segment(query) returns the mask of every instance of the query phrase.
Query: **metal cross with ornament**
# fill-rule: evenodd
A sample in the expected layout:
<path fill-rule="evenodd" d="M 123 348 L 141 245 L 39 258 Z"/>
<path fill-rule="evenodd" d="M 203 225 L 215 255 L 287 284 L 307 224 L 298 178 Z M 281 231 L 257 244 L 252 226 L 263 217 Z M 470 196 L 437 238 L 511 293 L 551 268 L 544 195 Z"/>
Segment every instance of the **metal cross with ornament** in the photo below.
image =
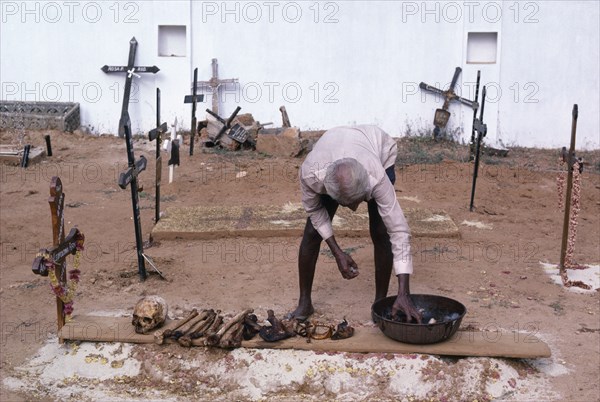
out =
<path fill-rule="evenodd" d="M 72 228 L 66 238 L 65 236 L 64 223 L 64 203 L 65 195 L 63 191 L 62 183 L 59 177 L 54 176 L 51 181 L 49 202 L 51 213 L 53 237 L 53 246 L 49 249 L 40 249 L 38 255 L 34 260 L 32 270 L 36 275 L 49 276 L 49 270 L 52 270 L 57 280 L 57 285 L 64 291 L 67 287 L 67 280 L 66 257 L 70 254 L 74 254 L 83 248 L 84 236 L 77 228 Z M 58 334 L 65 323 L 65 306 L 62 299 L 57 294 L 56 301 Z"/>
<path fill-rule="evenodd" d="M 461 67 L 456 67 L 454 75 L 451 83 L 449 89 L 445 91 L 422 82 L 420 83 L 419 87 L 423 90 L 431 92 L 435 94 L 440 95 L 444 98 L 444 103 L 442 107 L 437 109 L 436 110 L 434 118 L 434 129 L 433 134 L 436 141 L 440 136 L 441 130 L 445 128 L 448 122 L 451 113 L 448 110 L 450 102 L 457 101 L 466 105 L 472 108 L 476 111 L 478 108 L 477 100 L 473 101 L 458 96 L 454 91 L 459 76 L 462 71 Z"/>

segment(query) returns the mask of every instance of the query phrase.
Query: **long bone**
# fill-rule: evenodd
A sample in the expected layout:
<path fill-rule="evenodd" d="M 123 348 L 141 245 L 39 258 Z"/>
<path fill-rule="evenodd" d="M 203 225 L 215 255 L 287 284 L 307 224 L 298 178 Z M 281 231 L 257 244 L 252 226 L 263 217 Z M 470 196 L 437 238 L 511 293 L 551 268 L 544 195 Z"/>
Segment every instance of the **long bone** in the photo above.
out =
<path fill-rule="evenodd" d="M 197 316 L 198 316 L 198 311 L 194 308 L 187 317 L 180 321 L 173 321 L 163 327 L 154 333 L 154 342 L 157 344 L 163 344 L 165 337 L 169 336 L 173 332 Z"/>

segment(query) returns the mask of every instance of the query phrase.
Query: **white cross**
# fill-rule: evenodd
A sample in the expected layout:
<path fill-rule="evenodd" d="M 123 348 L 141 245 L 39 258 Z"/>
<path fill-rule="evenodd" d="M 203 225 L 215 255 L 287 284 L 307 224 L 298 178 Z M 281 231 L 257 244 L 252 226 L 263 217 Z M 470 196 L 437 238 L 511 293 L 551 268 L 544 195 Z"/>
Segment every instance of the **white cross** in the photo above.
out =
<path fill-rule="evenodd" d="M 127 71 L 128 73 L 128 78 L 131 78 L 132 74 L 133 75 L 138 78 L 142 78 L 141 77 L 140 75 L 135 73 L 135 68 L 131 68 L 133 69 Z"/>

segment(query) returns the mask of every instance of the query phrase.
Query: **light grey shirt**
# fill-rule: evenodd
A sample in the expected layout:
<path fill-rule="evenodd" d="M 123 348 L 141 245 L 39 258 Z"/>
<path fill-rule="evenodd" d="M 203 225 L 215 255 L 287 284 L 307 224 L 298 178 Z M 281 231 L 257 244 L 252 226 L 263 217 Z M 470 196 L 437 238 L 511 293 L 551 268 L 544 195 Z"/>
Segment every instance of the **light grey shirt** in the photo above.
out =
<path fill-rule="evenodd" d="M 412 274 L 413 268 L 410 247 L 410 230 L 405 217 L 396 197 L 395 190 L 385 172 L 388 167 L 394 166 L 397 153 L 397 145 L 395 140 L 377 126 L 364 125 L 349 127 L 339 127 L 328 130 L 317 142 L 302 164 L 299 175 L 301 187 L 303 207 L 309 215 L 313 225 L 325 241 L 333 235 L 333 228 L 327 212 L 321 202 L 320 194 L 326 194 L 324 183 L 327 167 L 335 161 L 344 158 L 354 158 L 365 168 L 369 176 L 369 187 L 367 195 L 367 201 L 374 199 L 391 240 L 395 274 Z"/>

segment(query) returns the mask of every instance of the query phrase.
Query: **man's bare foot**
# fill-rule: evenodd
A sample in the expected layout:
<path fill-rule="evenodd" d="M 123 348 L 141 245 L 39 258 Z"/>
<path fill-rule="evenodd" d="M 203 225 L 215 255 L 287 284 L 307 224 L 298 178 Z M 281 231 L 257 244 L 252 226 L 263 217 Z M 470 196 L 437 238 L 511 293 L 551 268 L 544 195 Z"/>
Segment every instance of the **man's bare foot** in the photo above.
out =
<path fill-rule="evenodd" d="M 295 319 L 299 321 L 304 321 L 308 319 L 314 312 L 314 309 L 312 305 L 304 306 L 300 305 L 292 312 L 288 313 L 285 317 L 285 319 L 289 320 L 291 319 Z"/>

